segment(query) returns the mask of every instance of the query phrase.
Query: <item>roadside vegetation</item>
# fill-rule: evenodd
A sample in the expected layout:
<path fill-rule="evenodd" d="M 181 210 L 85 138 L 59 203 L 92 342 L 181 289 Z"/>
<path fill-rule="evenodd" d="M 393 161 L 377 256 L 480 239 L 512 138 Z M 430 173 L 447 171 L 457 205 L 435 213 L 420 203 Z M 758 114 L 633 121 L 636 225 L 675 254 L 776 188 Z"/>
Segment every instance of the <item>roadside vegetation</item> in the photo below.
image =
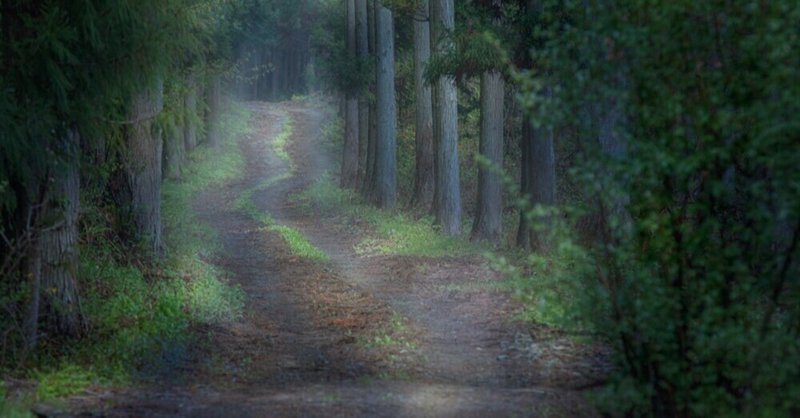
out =
<path fill-rule="evenodd" d="M 91 333 L 89 337 L 78 340 L 49 341 L 35 356 L 25 359 L 25 369 L 7 368 L 2 374 L 13 377 L 19 386 L 0 385 L 0 416 L 28 417 L 33 404 L 80 393 L 90 388 L 132 384 L 134 378 L 154 368 L 156 373 L 168 373 L 171 365 L 161 358 L 182 352 L 187 353 L 195 343 L 189 330 L 196 325 L 237 320 L 243 313 L 245 296 L 239 288 L 228 283 L 223 272 L 206 261 L 218 246 L 215 233 L 196 219 L 191 203 L 198 194 L 213 187 L 221 187 L 243 175 L 244 163 L 237 141 L 248 130 L 249 112 L 238 104 L 231 103 L 230 110 L 222 116 L 220 136 L 225 139 L 220 150 L 201 145 L 188 157 L 184 180 L 168 180 L 162 188 L 165 231 L 166 256 L 156 262 L 148 258 L 146 252 L 130 252 L 111 237 L 110 217 L 101 199 L 85 199 L 85 212 L 80 251 L 79 275 L 83 280 L 82 308 Z"/>

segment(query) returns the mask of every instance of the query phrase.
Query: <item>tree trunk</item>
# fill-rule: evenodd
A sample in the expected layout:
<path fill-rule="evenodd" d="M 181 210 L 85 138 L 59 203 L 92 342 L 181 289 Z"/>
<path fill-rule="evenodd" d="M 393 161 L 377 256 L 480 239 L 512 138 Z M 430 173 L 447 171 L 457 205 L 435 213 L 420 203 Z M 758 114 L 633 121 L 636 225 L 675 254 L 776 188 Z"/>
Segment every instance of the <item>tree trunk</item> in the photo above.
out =
<path fill-rule="evenodd" d="M 82 333 L 83 327 L 76 273 L 78 260 L 78 222 L 80 195 L 80 172 L 77 158 L 79 147 L 79 137 L 75 131 L 70 131 L 67 136 L 66 143 L 70 160 L 61 172 L 56 173 L 55 181 L 51 186 L 49 202 L 55 206 L 50 208 L 48 218 L 55 219 L 52 225 L 45 225 L 37 241 L 41 272 L 40 293 L 40 304 L 41 320 L 49 332 L 64 336 L 77 336 Z"/>
<path fill-rule="evenodd" d="M 196 76 L 190 75 L 187 82 L 187 88 L 184 100 L 185 111 L 183 139 L 184 139 L 184 147 L 187 154 L 193 151 L 197 145 L 197 122 L 198 118 L 197 105 L 197 87 Z"/>
<path fill-rule="evenodd" d="M 540 207 L 546 209 L 552 208 L 556 204 L 555 185 L 554 131 L 550 128 L 534 129 L 530 121 L 526 119 L 523 131 L 523 146 L 522 177 L 521 181 L 523 194 L 527 195 L 531 208 Z M 517 244 L 524 248 L 531 248 L 540 252 L 546 252 L 550 251 L 553 219 L 551 215 L 538 216 L 528 219 L 529 214 L 521 213 Z"/>
<path fill-rule="evenodd" d="M 207 142 L 209 146 L 216 148 L 220 146 L 221 142 L 219 124 L 222 110 L 221 97 L 221 78 L 219 74 L 215 74 L 210 77 L 208 89 L 208 115 L 206 127 L 207 131 Z"/>
<path fill-rule="evenodd" d="M 155 126 L 154 120 L 163 107 L 163 85 L 160 81 L 156 89 L 139 95 L 134 100 L 130 119 L 137 121 L 126 129 L 126 145 L 123 157 L 123 163 L 130 195 L 126 199 L 131 212 L 134 229 L 132 233 L 134 239 L 139 241 L 156 254 L 160 254 L 163 248 L 161 238 L 161 201 L 160 196 L 162 177 L 162 145 L 161 134 Z"/>
<path fill-rule="evenodd" d="M 163 174 L 165 178 L 174 179 L 180 179 L 186 153 L 184 145 L 185 144 L 183 132 L 177 125 L 169 123 L 165 126 L 163 138 L 164 156 L 162 163 L 163 165 Z"/>
<path fill-rule="evenodd" d="M 531 160 L 530 143 L 532 140 L 532 128 L 527 116 L 523 115 L 520 142 L 520 190 L 521 198 L 526 202 L 530 202 L 531 191 L 530 180 L 532 162 Z M 520 208 L 519 219 L 516 242 L 517 246 L 524 249 L 530 249 L 531 243 L 531 229 L 529 219 L 529 209 L 524 206 Z"/>
<path fill-rule="evenodd" d="M 460 181 L 458 147 L 457 92 L 454 76 L 443 76 L 438 79 L 437 101 L 440 111 L 440 116 L 436 130 L 440 135 L 438 152 L 439 156 L 438 186 L 439 192 L 438 219 L 444 233 L 452 236 L 461 234 L 461 226 L 462 206 L 460 192 Z M 453 0 L 433 0 L 436 8 L 435 17 L 443 31 L 452 31 L 454 27 L 454 9 Z M 441 37 L 438 41 L 440 53 L 446 53 L 454 48 L 453 42 L 445 37 Z"/>
<path fill-rule="evenodd" d="M 497 70 L 484 72 L 481 77 L 481 113 L 480 154 L 486 159 L 489 166 L 481 165 L 479 170 L 477 208 L 471 236 L 473 240 L 484 240 L 497 244 L 501 241 L 502 229 L 502 185 L 500 173 L 503 167 L 504 97 L 505 84 L 501 74 Z"/>
<path fill-rule="evenodd" d="M 377 204 L 384 208 L 392 208 L 396 205 L 397 194 L 396 129 L 397 124 L 394 76 L 394 33 L 392 12 L 388 8 L 384 7 L 381 1 L 376 1 L 376 34 L 377 78 L 376 82 L 377 100 L 377 139 L 376 154 Z"/>
<path fill-rule="evenodd" d="M 39 315 L 40 307 L 41 283 L 41 264 L 40 246 L 37 238 L 32 242 L 28 252 L 25 270 L 25 275 L 29 286 L 30 298 L 27 305 L 27 312 L 23 323 L 23 327 L 25 342 L 25 347 L 30 350 L 36 347 L 38 343 Z"/>
<path fill-rule="evenodd" d="M 531 200 L 534 206 L 539 205 L 547 209 L 552 208 L 556 203 L 556 183 L 554 144 L 554 130 L 550 128 L 533 130 L 534 136 L 531 145 L 531 156 L 533 163 L 531 177 Z M 551 237 L 553 220 L 552 215 L 545 215 L 538 220 L 543 226 L 542 230 L 533 229 L 533 235 L 531 241 L 534 249 L 543 252 L 549 251 L 551 244 Z"/>
<path fill-rule="evenodd" d="M 377 117 L 376 100 L 369 100 L 368 128 L 368 139 L 366 168 L 366 172 L 362 189 L 362 195 L 369 201 L 374 201 L 377 187 L 376 166 Z M 375 58 L 376 50 L 376 12 L 375 2 L 368 2 L 368 11 L 367 16 L 369 37 L 368 42 L 369 51 L 371 56 Z M 370 74 L 373 78 L 370 87 L 371 96 L 375 97 L 376 93 L 374 76 L 376 76 L 376 71 Z"/>
<path fill-rule="evenodd" d="M 366 166 L 367 161 L 369 134 L 369 102 L 368 98 L 362 91 L 359 96 L 358 103 L 358 145 L 358 162 L 357 185 L 360 190 L 363 186 L 367 170 Z M 367 63 L 369 58 L 369 51 L 368 14 L 367 0 L 356 0 L 356 50 L 358 59 L 361 64 Z"/>
<path fill-rule="evenodd" d="M 433 172 L 434 176 L 433 187 L 433 200 L 430 208 L 430 212 L 434 217 L 434 223 L 441 224 L 439 208 L 441 205 L 440 183 L 439 178 L 441 177 L 440 156 L 439 152 L 441 136 L 441 108 L 438 101 L 439 93 L 439 82 L 435 81 L 431 84 L 433 140 L 432 139 L 433 159 Z M 436 14 L 438 9 L 434 4 L 429 1 L 428 13 L 429 17 L 430 41 L 430 45 L 431 51 L 438 51 L 438 41 L 440 37 L 441 30 L 441 23 Z"/>
<path fill-rule="evenodd" d="M 359 120 L 358 97 L 351 91 L 346 91 L 345 120 L 345 138 L 341 171 L 341 187 L 355 189 L 357 185 L 359 156 L 358 158 L 359 142 Z M 354 59 L 356 55 L 356 19 L 355 0 L 346 0 L 347 30 L 347 54 L 350 59 Z"/>
<path fill-rule="evenodd" d="M 359 121 L 358 100 L 349 95 L 347 96 L 345 106 L 345 139 L 343 153 L 341 172 L 341 187 L 355 189 L 358 175 L 358 154 L 359 146 L 358 129 Z"/>
<path fill-rule="evenodd" d="M 412 201 L 415 206 L 428 208 L 432 203 L 434 190 L 434 166 L 432 96 L 430 85 L 425 82 L 424 75 L 425 68 L 430 60 L 431 50 L 429 13 L 429 0 L 422 0 L 414 20 L 414 54 L 416 107 L 415 112 L 415 172 L 414 193 Z"/>

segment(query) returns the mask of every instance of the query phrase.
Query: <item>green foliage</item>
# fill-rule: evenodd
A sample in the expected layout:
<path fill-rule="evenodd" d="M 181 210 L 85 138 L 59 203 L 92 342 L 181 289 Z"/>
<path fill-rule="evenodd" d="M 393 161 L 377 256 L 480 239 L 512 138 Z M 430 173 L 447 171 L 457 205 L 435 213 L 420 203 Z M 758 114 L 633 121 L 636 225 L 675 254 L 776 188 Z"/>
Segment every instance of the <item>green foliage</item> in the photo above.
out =
<path fill-rule="evenodd" d="M 339 0 L 324 0 L 319 2 L 318 20 L 312 30 L 311 41 L 311 49 L 315 59 L 316 68 L 321 85 L 328 89 L 355 95 L 363 93 L 374 77 L 374 64 L 372 60 L 359 58 L 348 53 L 346 46 L 346 22 L 345 9 Z"/>
<path fill-rule="evenodd" d="M 520 98 L 538 124 L 578 132 L 581 146 L 574 177 L 584 197 L 583 218 L 595 226 L 582 238 L 561 241 L 578 255 L 560 286 L 578 292 L 562 299 L 567 306 L 576 306 L 581 320 L 602 334 L 616 350 L 616 372 L 610 384 L 597 395 L 600 407 L 613 416 L 795 416 L 800 410 L 800 320 L 799 293 L 800 178 L 797 171 L 799 127 L 793 120 L 800 110 L 798 33 L 794 29 L 800 21 L 800 7 L 791 2 L 756 3 L 713 1 L 648 2 L 623 0 L 601 5 L 577 1 L 544 1 L 532 32 L 534 70 L 516 73 L 525 94 Z M 599 139 L 623 143 L 624 153 L 603 152 Z"/>

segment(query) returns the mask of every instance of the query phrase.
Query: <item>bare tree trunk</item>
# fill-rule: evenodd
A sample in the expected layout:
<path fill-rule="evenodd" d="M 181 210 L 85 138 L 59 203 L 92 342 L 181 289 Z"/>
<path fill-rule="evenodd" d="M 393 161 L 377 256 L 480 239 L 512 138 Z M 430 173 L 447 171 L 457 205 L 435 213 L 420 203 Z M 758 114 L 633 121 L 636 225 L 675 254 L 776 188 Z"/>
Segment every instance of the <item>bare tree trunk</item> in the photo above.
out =
<path fill-rule="evenodd" d="M 377 119 L 376 101 L 374 100 L 369 101 L 368 128 L 368 139 L 366 169 L 366 173 L 362 190 L 362 194 L 367 200 L 372 201 L 374 200 L 377 187 L 376 164 Z M 371 57 L 375 57 L 376 51 L 376 23 L 375 2 L 373 1 L 368 3 L 368 11 L 367 16 L 369 37 L 368 40 L 368 45 Z M 376 94 L 374 78 L 376 74 L 372 73 L 373 80 L 370 84 L 371 95 L 374 97 Z"/>
<path fill-rule="evenodd" d="M 185 113 L 183 138 L 184 140 L 184 147 L 187 154 L 193 151 L 197 145 L 197 133 L 198 129 L 197 124 L 198 115 L 197 108 L 197 85 L 196 76 L 190 75 L 187 81 L 187 87 L 186 94 L 184 98 Z"/>
<path fill-rule="evenodd" d="M 359 118 L 358 100 L 348 95 L 345 106 L 345 138 L 341 171 L 341 187 L 355 189 L 358 175 L 358 157 L 359 143 L 358 132 Z"/>
<path fill-rule="evenodd" d="M 437 105 L 440 109 L 440 118 L 436 132 L 441 134 L 439 142 L 439 168 L 438 175 L 439 196 L 438 219 L 444 233 L 451 236 L 460 234 L 461 230 L 462 203 L 460 193 L 460 172 L 458 152 L 457 90 L 454 77 L 450 76 L 443 76 L 438 79 Z M 433 0 L 436 10 L 435 17 L 444 31 L 452 31 L 454 27 L 454 7 L 453 0 Z M 442 36 L 438 43 L 440 52 L 445 53 L 455 47 L 452 41 Z"/>
<path fill-rule="evenodd" d="M 533 134 L 531 125 L 527 117 L 523 115 L 520 143 L 520 153 L 521 157 L 520 164 L 520 190 L 521 198 L 530 203 L 531 190 L 530 179 L 532 171 L 532 165 L 530 148 Z M 524 207 L 520 208 L 519 219 L 516 242 L 517 246 L 524 249 L 529 249 L 531 245 L 531 228 L 529 220 L 529 210 Z"/>
<path fill-rule="evenodd" d="M 270 98 L 272 101 L 276 101 L 279 99 L 280 87 L 280 62 L 282 58 L 282 50 L 279 48 L 274 48 L 271 55 L 272 56 L 271 67 L 271 89 Z"/>
<path fill-rule="evenodd" d="M 556 204 L 556 183 L 554 144 L 554 130 L 549 128 L 535 130 L 531 148 L 531 156 L 534 163 L 531 177 L 532 203 L 550 209 Z M 551 236 L 553 220 L 552 215 L 546 215 L 538 219 L 544 228 L 540 231 L 533 230 L 532 244 L 535 249 L 541 252 L 548 252 L 551 246 Z"/>
<path fill-rule="evenodd" d="M 433 166 L 434 182 L 433 200 L 430 208 L 430 212 L 434 217 L 434 223 L 441 224 L 439 207 L 441 206 L 440 179 L 441 173 L 440 152 L 439 152 L 441 136 L 441 107 L 438 102 L 439 92 L 439 83 L 435 81 L 431 84 L 433 140 L 432 139 L 433 159 Z M 438 51 L 438 41 L 442 32 L 440 19 L 437 16 L 437 7 L 429 1 L 428 13 L 429 17 L 430 41 L 430 45 L 431 51 Z"/>
<path fill-rule="evenodd" d="M 359 156 L 358 158 L 359 142 L 359 121 L 358 98 L 354 95 L 352 91 L 346 91 L 345 120 L 345 138 L 341 171 L 341 187 L 355 189 L 357 185 Z M 347 30 L 347 54 L 350 59 L 354 59 L 356 55 L 356 19 L 355 0 L 346 0 Z"/>
<path fill-rule="evenodd" d="M 154 120 L 163 107 L 163 85 L 160 81 L 158 87 L 151 91 L 141 94 L 135 98 L 131 112 L 131 119 L 137 122 L 128 127 L 126 134 L 126 146 L 123 162 L 130 196 L 127 200 L 131 211 L 135 229 L 133 233 L 134 238 L 144 243 L 147 248 L 158 254 L 162 253 L 161 228 L 161 207 L 162 157 L 162 141 Z"/>
<path fill-rule="evenodd" d="M 220 146 L 221 142 L 219 124 L 222 109 L 221 98 L 221 78 L 219 74 L 215 74 L 210 77 L 208 89 L 208 106 L 207 135 L 207 141 L 208 145 L 215 148 Z"/>
<path fill-rule="evenodd" d="M 39 313 L 40 309 L 41 281 L 41 263 L 40 246 L 38 243 L 38 237 L 32 243 L 28 252 L 25 273 L 28 283 L 30 295 L 30 299 L 27 305 L 27 312 L 23 324 L 25 343 L 25 347 L 30 350 L 36 347 L 38 343 Z"/>
<path fill-rule="evenodd" d="M 428 208 L 432 204 L 435 178 L 434 173 L 432 94 L 430 85 L 425 82 L 424 75 L 425 68 L 430 60 L 431 52 L 430 26 L 429 15 L 429 0 L 421 0 L 418 10 L 414 19 L 414 51 L 416 107 L 415 112 L 415 174 L 414 193 L 412 201 L 415 206 Z"/>
<path fill-rule="evenodd" d="M 396 127 L 397 123 L 394 76 L 394 33 L 392 12 L 378 0 L 376 4 L 376 46 L 377 68 L 377 139 L 376 154 L 377 204 L 384 208 L 391 208 L 395 206 L 397 198 L 396 149 Z"/>
<path fill-rule="evenodd" d="M 496 244 L 500 242 L 502 231 L 502 185 L 500 171 L 503 167 L 504 98 L 505 84 L 501 74 L 497 70 L 484 72 L 481 76 L 481 115 L 480 154 L 486 159 L 489 166 L 479 166 L 477 209 L 472 231 L 472 240 L 485 240 Z"/>
<path fill-rule="evenodd" d="M 369 132 L 369 101 L 367 96 L 361 91 L 358 101 L 358 145 L 358 162 L 357 185 L 359 190 L 363 188 L 364 181 L 367 171 L 366 167 L 367 163 Z M 369 57 L 369 51 L 368 14 L 367 0 L 356 0 L 356 49 L 359 62 L 363 64 L 368 62 Z"/>
<path fill-rule="evenodd" d="M 174 179 L 180 179 L 186 154 L 184 143 L 184 136 L 182 130 L 177 125 L 169 124 L 164 129 L 163 141 L 164 157 L 162 162 L 163 168 L 163 174 L 165 178 Z"/>
<path fill-rule="evenodd" d="M 78 336 L 83 332 L 83 322 L 76 276 L 78 259 L 78 222 L 80 195 L 80 172 L 77 158 L 79 147 L 79 138 L 77 132 L 70 130 L 65 141 L 69 160 L 62 172 L 57 173 L 50 192 L 51 197 L 49 201 L 58 207 L 49 208 L 49 213 L 59 215 L 47 217 L 56 220 L 54 224 L 44 226 L 37 242 L 41 270 L 40 299 L 41 303 L 40 310 L 46 329 L 59 335 Z"/>

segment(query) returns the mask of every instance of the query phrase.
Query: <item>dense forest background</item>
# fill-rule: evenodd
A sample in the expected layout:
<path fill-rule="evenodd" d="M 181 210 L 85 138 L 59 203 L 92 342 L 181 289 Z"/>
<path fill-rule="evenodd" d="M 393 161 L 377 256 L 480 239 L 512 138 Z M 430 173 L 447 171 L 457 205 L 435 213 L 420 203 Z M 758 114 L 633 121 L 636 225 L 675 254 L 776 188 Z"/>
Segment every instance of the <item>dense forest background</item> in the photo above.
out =
<path fill-rule="evenodd" d="M 68 395 L 70 383 L 88 380 L 123 381 L 167 340 L 184 338 L 193 326 L 240 316 L 245 296 L 205 261 L 207 232 L 187 215 L 193 193 L 216 186 L 243 168 L 229 139 L 246 131 L 247 118 L 227 102 L 238 100 L 333 100 L 340 116 L 332 123 L 341 170 L 331 175 L 354 199 L 434 225 L 438 234 L 486 244 L 495 263 L 513 277 L 529 318 L 608 345 L 614 353 L 612 376 L 593 395 L 599 410 L 610 416 L 794 416 L 800 413 L 800 171 L 800 4 L 792 1 L 484 0 L 141 0 L 11 1 L 2 2 L 0 60 L 0 368 L 5 375 L 32 377 L 43 382 L 38 397 Z M 208 155 L 221 156 L 216 162 L 197 165 Z"/>

